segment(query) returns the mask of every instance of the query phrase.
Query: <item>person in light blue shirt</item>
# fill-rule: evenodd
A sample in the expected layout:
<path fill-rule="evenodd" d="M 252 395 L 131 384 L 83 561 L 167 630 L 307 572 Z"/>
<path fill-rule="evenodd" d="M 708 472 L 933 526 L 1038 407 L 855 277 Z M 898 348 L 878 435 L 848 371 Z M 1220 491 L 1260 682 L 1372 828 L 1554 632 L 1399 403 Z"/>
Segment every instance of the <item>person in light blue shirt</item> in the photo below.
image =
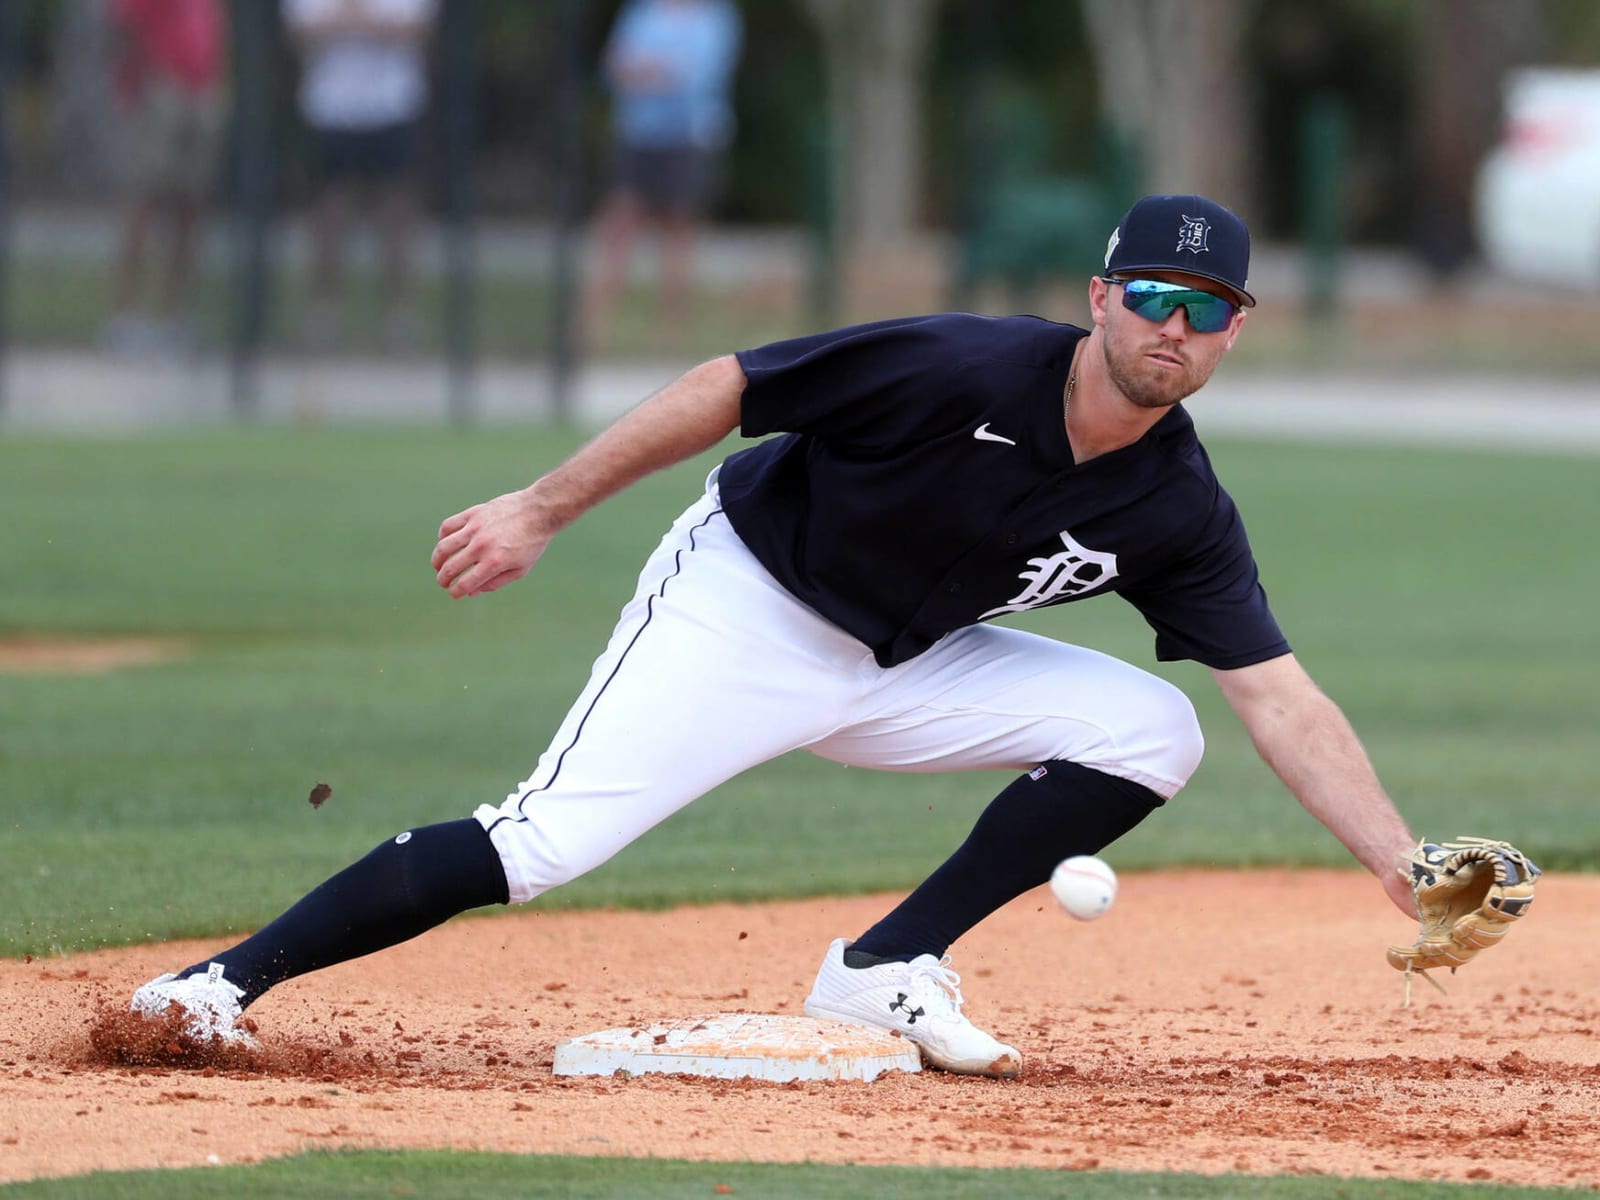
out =
<path fill-rule="evenodd" d="M 597 220 L 598 259 L 584 307 L 582 335 L 593 345 L 605 341 L 613 311 L 626 282 L 633 245 L 646 224 L 659 230 L 661 249 L 658 343 L 675 341 L 686 313 L 695 233 L 715 194 L 721 159 L 732 138 L 735 125 L 730 93 L 742 43 L 742 18 L 731 0 L 631 0 L 620 12 L 606 44 L 602 66 L 611 94 L 614 144 L 611 189 Z"/>

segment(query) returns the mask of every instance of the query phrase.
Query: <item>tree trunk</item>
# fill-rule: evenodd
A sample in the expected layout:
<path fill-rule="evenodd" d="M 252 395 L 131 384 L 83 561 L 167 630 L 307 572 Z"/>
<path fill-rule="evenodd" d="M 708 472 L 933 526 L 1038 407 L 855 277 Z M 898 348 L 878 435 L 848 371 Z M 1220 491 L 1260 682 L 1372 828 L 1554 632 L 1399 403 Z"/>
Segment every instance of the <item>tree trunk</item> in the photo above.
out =
<path fill-rule="evenodd" d="M 924 163 L 923 84 L 937 0 L 805 0 L 805 7 L 820 31 L 827 66 L 834 215 L 842 251 L 852 255 L 868 248 L 901 245 L 918 225 Z"/>
<path fill-rule="evenodd" d="M 1115 135 L 1135 150 L 1144 192 L 1206 194 L 1250 221 L 1255 204 L 1253 133 L 1248 116 L 1243 42 L 1256 0 L 1084 0 L 1085 18 L 1096 61 L 1101 112 Z"/>
<path fill-rule="evenodd" d="M 1502 87 L 1508 68 L 1534 61 L 1547 36 L 1543 8 L 1539 0 L 1416 0 L 1414 43 L 1418 95 L 1414 128 L 1416 178 L 1412 181 L 1414 246 L 1421 259 L 1440 280 L 1448 278 L 1473 255 L 1472 202 L 1477 167 L 1498 132 L 1501 117 Z"/>

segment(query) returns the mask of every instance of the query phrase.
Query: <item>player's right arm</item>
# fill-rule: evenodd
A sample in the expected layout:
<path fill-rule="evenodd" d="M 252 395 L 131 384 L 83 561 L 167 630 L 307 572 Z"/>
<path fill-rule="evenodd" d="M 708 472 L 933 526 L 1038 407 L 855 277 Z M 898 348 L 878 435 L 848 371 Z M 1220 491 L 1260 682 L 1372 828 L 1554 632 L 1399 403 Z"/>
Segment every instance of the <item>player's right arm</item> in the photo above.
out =
<path fill-rule="evenodd" d="M 439 584 L 455 599 L 491 592 L 526 575 L 556 534 L 585 512 L 641 478 L 714 446 L 740 425 L 740 402 L 747 379 L 737 359 L 730 355 L 701 364 L 632 409 L 560 465 L 525 489 L 508 493 L 451 516 L 442 523 L 431 560 Z"/>

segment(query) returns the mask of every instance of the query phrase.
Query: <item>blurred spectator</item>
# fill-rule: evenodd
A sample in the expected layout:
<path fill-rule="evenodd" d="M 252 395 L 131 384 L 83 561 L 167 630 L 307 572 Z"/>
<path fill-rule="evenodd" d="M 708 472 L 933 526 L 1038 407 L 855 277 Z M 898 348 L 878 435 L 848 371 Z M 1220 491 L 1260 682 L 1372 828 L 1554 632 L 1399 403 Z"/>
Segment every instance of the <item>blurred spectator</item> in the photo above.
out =
<path fill-rule="evenodd" d="M 309 349 L 326 349 L 341 340 L 345 240 L 355 204 L 360 200 L 377 208 L 382 264 L 383 340 L 391 353 L 414 347 L 419 337 L 411 259 L 417 204 L 412 175 L 428 100 L 427 43 L 437 8 L 436 0 L 282 0 L 286 23 L 303 59 L 298 99 L 300 113 L 311 134 L 316 184 L 311 245 L 310 292 L 303 332 Z"/>
<path fill-rule="evenodd" d="M 626 282 L 632 246 L 644 222 L 657 226 L 660 236 L 660 282 L 658 336 L 675 342 L 688 309 L 691 256 L 697 227 L 715 194 L 721 158 L 732 138 L 734 123 L 729 94 L 742 43 L 742 18 L 730 0 L 629 0 L 619 14 L 604 51 L 603 67 L 613 98 L 614 161 L 611 189 L 598 217 L 599 259 L 584 306 L 582 338 L 603 343 L 617 301 Z"/>
<path fill-rule="evenodd" d="M 130 202 L 125 217 L 114 282 L 113 311 L 104 331 L 107 345 L 116 350 L 185 349 L 193 342 L 188 317 L 201 221 L 212 193 L 225 118 L 226 19 L 221 0 L 109 0 L 114 33 L 116 93 L 126 115 Z M 152 296 L 146 296 L 145 270 L 151 238 L 164 232 L 168 240 L 165 262 Z"/>

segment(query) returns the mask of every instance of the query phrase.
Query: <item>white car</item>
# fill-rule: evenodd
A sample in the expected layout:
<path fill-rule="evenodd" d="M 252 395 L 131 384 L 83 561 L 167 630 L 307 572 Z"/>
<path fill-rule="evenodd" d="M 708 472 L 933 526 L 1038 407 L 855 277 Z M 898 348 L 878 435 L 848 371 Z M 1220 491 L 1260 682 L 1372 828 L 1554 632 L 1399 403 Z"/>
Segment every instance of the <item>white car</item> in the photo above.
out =
<path fill-rule="evenodd" d="M 1505 275 L 1600 291 L 1600 71 L 1539 68 L 1511 72 L 1505 88 L 1505 122 L 1501 140 L 1481 165 L 1476 190 L 1476 218 L 1479 243 L 1490 266 Z"/>

